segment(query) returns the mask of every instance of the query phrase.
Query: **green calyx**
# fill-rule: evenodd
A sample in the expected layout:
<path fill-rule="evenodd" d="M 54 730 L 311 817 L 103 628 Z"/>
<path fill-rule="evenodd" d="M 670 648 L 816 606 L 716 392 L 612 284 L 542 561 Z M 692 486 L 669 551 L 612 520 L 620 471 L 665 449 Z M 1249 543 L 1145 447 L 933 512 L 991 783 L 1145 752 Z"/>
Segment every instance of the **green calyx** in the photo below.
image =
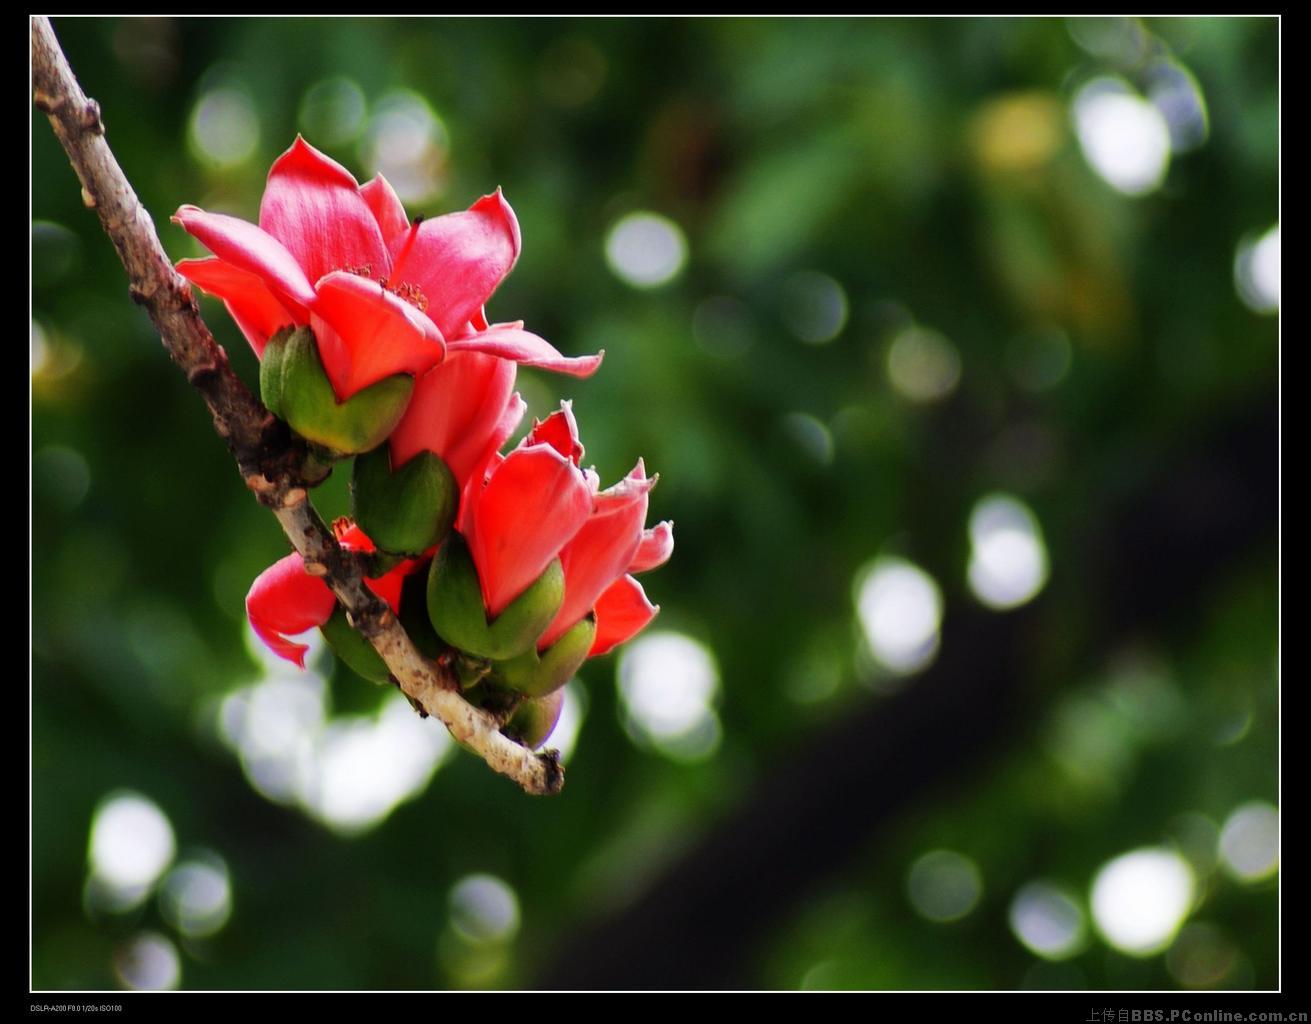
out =
<path fill-rule="evenodd" d="M 312 331 L 305 326 L 283 329 L 271 337 L 266 345 L 260 364 L 260 390 L 264 405 L 308 441 L 342 457 L 369 451 L 381 444 L 397 425 L 409 402 L 415 384 L 412 376 L 395 374 L 359 391 L 345 402 L 339 402 L 323 368 Z"/>
<path fill-rule="evenodd" d="M 468 654 L 498 661 L 511 659 L 531 649 L 558 611 L 564 597 L 564 576 L 560 561 L 554 559 L 541 576 L 503 610 L 494 621 L 488 622 L 476 568 L 463 538 L 454 532 L 449 535 L 434 559 L 428 577 L 427 606 L 432 625 L 440 637 L 453 647 Z"/>
<path fill-rule="evenodd" d="M 417 556 L 440 542 L 449 532 L 455 516 L 459 498 L 457 481 L 441 458 L 429 451 L 421 452 L 393 472 L 389 447 L 381 444 L 376 450 L 356 457 L 350 486 L 352 517 L 378 548 L 385 552 Z"/>
<path fill-rule="evenodd" d="M 323 635 L 336 656 L 351 669 L 363 678 L 377 684 L 387 684 L 391 677 L 385 662 L 369 642 L 349 625 L 344 609 L 338 604 L 329 620 L 320 628 Z"/>
<path fill-rule="evenodd" d="M 530 749 L 535 749 L 543 744 L 554 730 L 561 713 L 564 695 L 563 690 L 558 690 L 546 697 L 522 700 L 500 732 Z"/>
<path fill-rule="evenodd" d="M 594 616 L 589 614 L 560 636 L 552 646 L 540 654 L 534 646 L 512 659 L 493 662 L 491 676 L 497 685 L 531 698 L 540 698 L 557 691 L 569 681 L 586 659 L 595 639 L 596 625 Z"/>

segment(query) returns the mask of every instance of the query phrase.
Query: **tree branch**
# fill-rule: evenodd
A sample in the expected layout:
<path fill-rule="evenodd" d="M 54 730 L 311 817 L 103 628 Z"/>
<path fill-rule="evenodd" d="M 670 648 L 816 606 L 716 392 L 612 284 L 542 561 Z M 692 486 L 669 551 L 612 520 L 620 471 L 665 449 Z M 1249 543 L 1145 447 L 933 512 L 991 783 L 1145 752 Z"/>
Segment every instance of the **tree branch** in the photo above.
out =
<path fill-rule="evenodd" d="M 347 611 L 349 621 L 375 648 L 402 689 L 423 711 L 443 722 L 455 738 L 477 752 L 494 770 L 515 780 L 527 792 L 538 795 L 560 792 L 564 774 L 555 750 L 537 754 L 501 735 L 496 719 L 462 700 L 457 680 L 447 668 L 422 656 L 388 607 L 364 585 L 364 560 L 339 546 L 308 500 L 307 488 L 321 477 L 305 446 L 253 396 L 230 367 L 226 354 L 203 322 L 189 284 L 176 273 L 155 232 L 153 221 L 138 199 L 107 144 L 98 104 L 83 93 L 45 16 L 31 18 L 33 96 L 35 106 L 46 114 L 82 185 L 83 203 L 97 213 L 127 272 L 131 298 L 146 309 L 170 357 L 206 401 L 217 433 L 225 440 L 250 491 L 273 512 L 310 573 L 322 577 Z"/>

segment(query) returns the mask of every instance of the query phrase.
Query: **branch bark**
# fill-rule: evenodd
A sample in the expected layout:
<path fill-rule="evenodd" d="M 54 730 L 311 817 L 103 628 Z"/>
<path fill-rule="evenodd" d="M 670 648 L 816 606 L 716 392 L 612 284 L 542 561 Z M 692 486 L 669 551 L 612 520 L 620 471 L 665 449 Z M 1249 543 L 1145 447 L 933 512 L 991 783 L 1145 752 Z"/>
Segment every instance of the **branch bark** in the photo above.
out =
<path fill-rule="evenodd" d="M 373 645 L 406 695 L 428 714 L 442 722 L 457 740 L 476 751 L 492 769 L 516 781 L 525 791 L 535 795 L 556 794 L 563 786 L 563 769 L 554 750 L 536 754 L 502 735 L 495 718 L 463 701 L 456 678 L 446 667 L 421 655 L 388 607 L 364 586 L 364 559 L 341 549 L 307 498 L 314 464 L 305 446 L 241 382 L 201 317 L 189 284 L 175 272 L 150 219 L 107 144 L 99 105 L 82 91 L 45 16 L 31 20 L 33 102 L 48 118 L 81 183 L 84 204 L 96 212 L 127 273 L 131 298 L 146 309 L 169 356 L 206 401 L 217 433 L 225 440 L 249 489 L 272 511 L 309 572 L 323 577 L 346 610 L 350 623 Z"/>

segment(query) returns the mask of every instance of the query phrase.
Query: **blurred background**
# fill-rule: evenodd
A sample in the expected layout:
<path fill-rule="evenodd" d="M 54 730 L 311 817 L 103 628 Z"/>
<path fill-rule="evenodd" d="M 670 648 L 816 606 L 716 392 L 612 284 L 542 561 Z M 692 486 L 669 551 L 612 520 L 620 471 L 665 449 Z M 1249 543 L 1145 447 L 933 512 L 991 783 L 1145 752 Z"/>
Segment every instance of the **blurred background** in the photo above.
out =
<path fill-rule="evenodd" d="M 588 457 L 608 485 L 642 456 L 660 476 L 649 519 L 676 521 L 674 559 L 643 582 L 662 613 L 641 638 L 581 670 L 555 739 L 569 770 L 559 798 L 530 799 L 412 713 L 398 693 L 361 682 L 317 642 L 306 673 L 273 659 L 249 634 L 242 603 L 253 577 L 289 549 L 275 521 L 245 490 L 201 403 L 164 355 L 43 116 L 32 116 L 32 985 L 37 988 L 367 989 L 479 988 L 1246 989 L 1278 986 L 1277 396 L 1280 281 L 1278 23 L 1274 18 L 882 20 L 84 20 L 54 22 L 82 86 L 102 104 L 108 139 L 175 259 L 201 252 L 167 217 L 183 202 L 255 220 L 267 168 L 299 132 L 363 179 L 383 171 L 415 214 L 462 209 L 500 184 L 517 212 L 525 243 L 519 265 L 488 306 L 493 320 L 520 319 L 569 355 L 607 350 L 602 370 L 587 382 L 521 370 L 519 389 L 536 417 L 572 397 Z M 217 301 L 201 307 L 240 375 L 255 384 L 257 361 Z M 347 511 L 345 467 L 315 497 L 326 517 Z"/>

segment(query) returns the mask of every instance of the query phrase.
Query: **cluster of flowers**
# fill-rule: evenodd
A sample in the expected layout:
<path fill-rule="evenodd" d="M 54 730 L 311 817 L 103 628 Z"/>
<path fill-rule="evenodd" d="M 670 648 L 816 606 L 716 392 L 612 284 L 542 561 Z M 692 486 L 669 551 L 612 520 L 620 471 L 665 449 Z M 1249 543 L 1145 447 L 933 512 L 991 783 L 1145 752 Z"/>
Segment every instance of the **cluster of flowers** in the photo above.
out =
<path fill-rule="evenodd" d="M 584 452 L 570 404 L 537 423 L 508 455 L 500 452 L 526 411 L 513 387 L 518 364 L 584 377 L 596 371 L 602 355 L 568 358 L 518 323 L 489 324 L 483 305 L 516 262 L 521 245 L 518 222 L 499 189 L 463 212 L 410 222 L 398 197 L 381 175 L 361 187 L 349 172 L 300 138 L 271 168 L 256 225 L 188 205 L 173 218 L 215 255 L 179 261 L 177 269 L 188 280 L 221 299 L 259 358 L 263 402 L 326 459 L 354 456 L 351 517 L 335 524 L 336 539 L 345 549 L 372 552 L 379 576 L 366 582 L 399 616 L 421 651 L 456 666 L 470 701 L 512 711 L 505 732 L 529 746 L 539 746 L 555 727 L 564 685 L 586 658 L 606 653 L 640 631 L 657 613 L 634 576 L 666 562 L 674 546 L 670 522 L 644 527 L 652 485 L 641 460 L 626 478 L 608 489 L 579 462 Z M 387 666 L 349 626 L 332 592 L 292 553 L 259 575 L 249 593 L 246 608 L 255 631 L 274 652 L 304 667 L 305 646 L 288 637 L 319 626 L 338 656 L 366 678 L 387 682 Z"/>

